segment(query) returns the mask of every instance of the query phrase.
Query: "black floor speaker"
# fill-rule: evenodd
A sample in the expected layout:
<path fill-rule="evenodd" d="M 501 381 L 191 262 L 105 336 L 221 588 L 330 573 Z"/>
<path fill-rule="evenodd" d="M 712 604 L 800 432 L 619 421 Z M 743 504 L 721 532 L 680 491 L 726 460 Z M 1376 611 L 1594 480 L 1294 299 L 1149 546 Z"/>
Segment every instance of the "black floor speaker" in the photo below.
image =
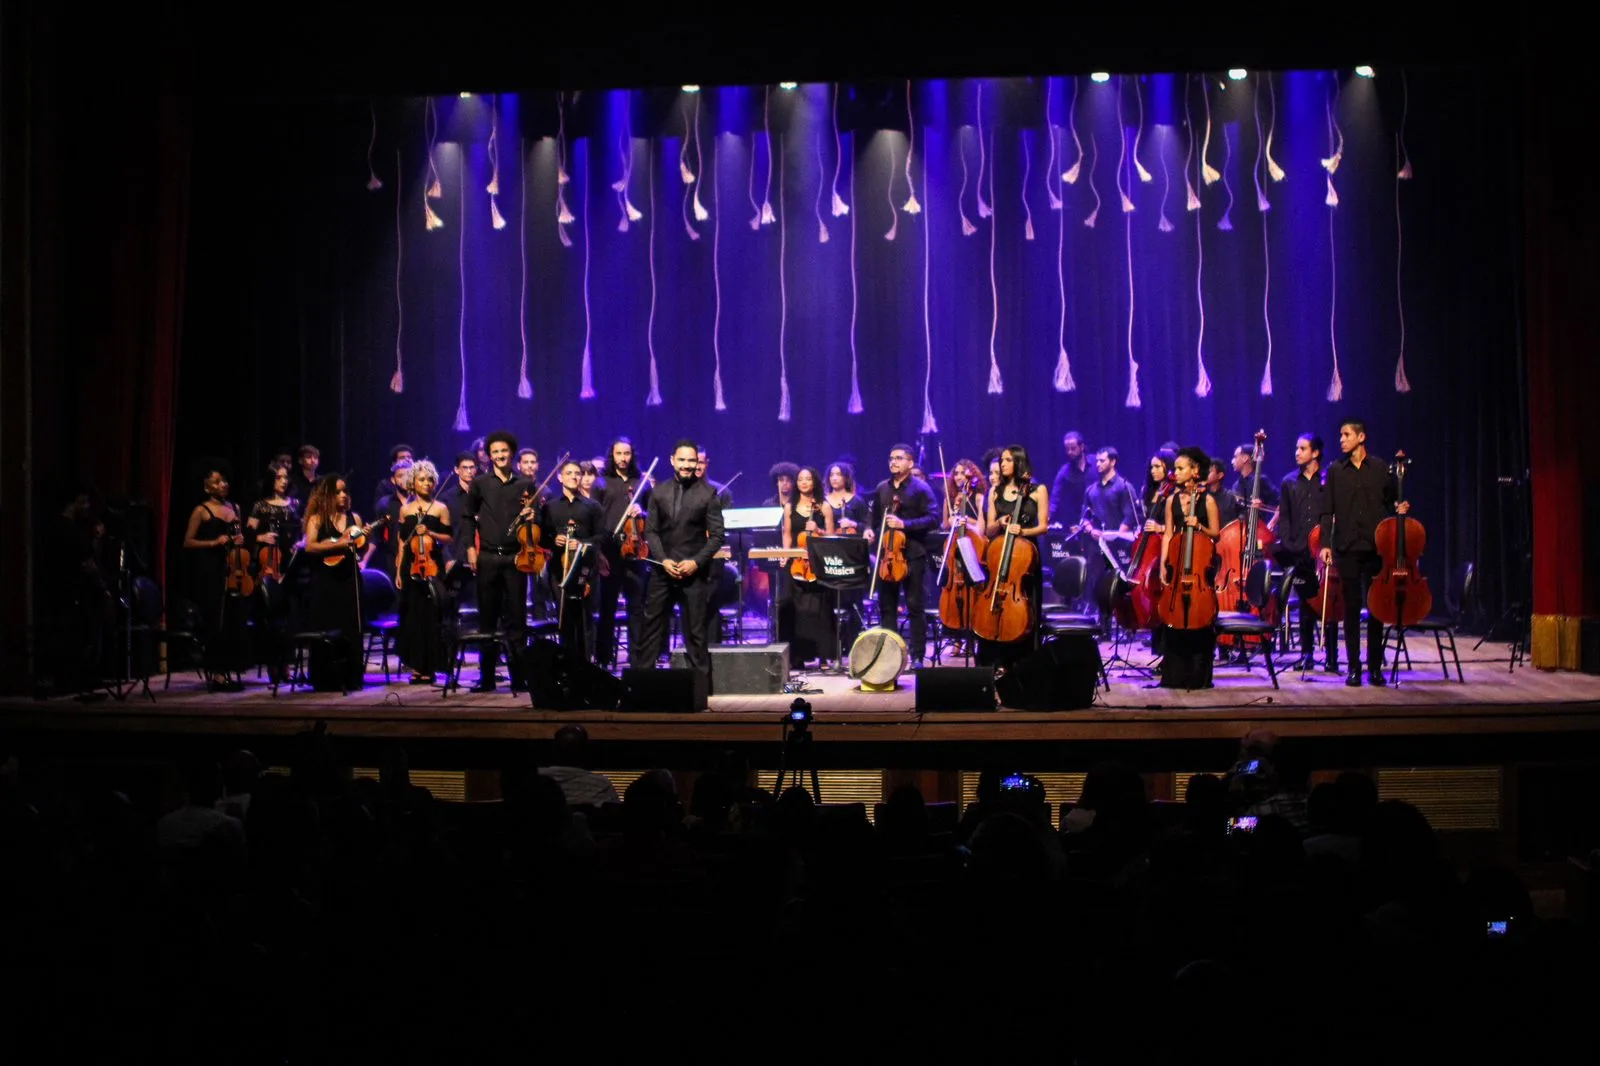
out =
<path fill-rule="evenodd" d="M 662 669 L 628 668 L 622 674 L 622 697 L 619 709 L 623 711 L 665 713 L 690 713 L 705 710 L 707 706 L 707 695 L 702 675 L 691 669 Z"/>
<path fill-rule="evenodd" d="M 1017 662 L 997 683 L 1002 705 L 1010 708 L 1036 710 L 1062 710 L 1087 708 L 1091 706 L 1101 667 L 1098 643 L 1089 635 L 1067 635 L 1046 641 L 1037 652 Z"/>
<path fill-rule="evenodd" d="M 1580 620 L 1580 668 L 1582 672 L 1592 675 L 1600 675 L 1600 619 L 1588 618 Z"/>
<path fill-rule="evenodd" d="M 533 708 L 540 710 L 616 710 L 623 694 L 623 683 L 605 670 L 588 661 L 574 659 L 555 641 L 540 639 L 531 644 L 525 658 L 525 667 Z"/>
<path fill-rule="evenodd" d="M 961 712 L 994 711 L 996 707 L 994 669 L 987 667 L 939 667 L 935 668 L 920 668 L 915 671 L 915 709 L 918 714 L 929 712 Z"/>
<path fill-rule="evenodd" d="M 781 694 L 790 672 L 790 646 L 786 641 L 767 645 L 714 645 L 710 647 L 712 695 L 744 694 Z M 674 669 L 688 669 L 686 652 L 679 650 L 673 652 L 671 661 Z"/>

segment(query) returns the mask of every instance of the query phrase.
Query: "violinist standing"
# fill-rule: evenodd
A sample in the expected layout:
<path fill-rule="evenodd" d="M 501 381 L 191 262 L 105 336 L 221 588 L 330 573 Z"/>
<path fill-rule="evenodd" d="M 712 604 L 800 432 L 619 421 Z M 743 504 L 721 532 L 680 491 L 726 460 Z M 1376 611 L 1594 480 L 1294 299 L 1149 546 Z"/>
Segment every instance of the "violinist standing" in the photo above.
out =
<path fill-rule="evenodd" d="M 599 544 L 603 559 L 599 577 L 598 621 L 595 644 L 595 662 L 610 667 L 616 655 L 616 616 L 619 597 L 626 596 L 629 651 L 632 655 L 640 645 L 646 589 L 649 578 L 647 564 L 622 557 L 621 539 L 614 535 L 625 516 L 631 518 L 643 516 L 643 510 L 633 501 L 643 478 L 631 440 L 619 436 L 611 444 L 608 462 L 599 486 L 598 498 L 602 511 L 603 536 Z"/>
<path fill-rule="evenodd" d="M 270 467 L 264 487 L 264 496 L 252 506 L 246 525 L 246 536 L 252 539 L 252 555 L 262 546 L 276 547 L 281 556 L 280 573 L 299 537 L 300 523 L 299 503 L 289 493 L 291 472 L 288 466 Z"/>
<path fill-rule="evenodd" d="M 1221 535 L 1221 523 L 1217 499 L 1201 481 L 1214 466 L 1201 449 L 1191 447 L 1180 450 L 1173 464 L 1176 489 L 1166 500 L 1162 525 L 1161 553 L 1157 565 L 1163 590 L 1180 576 L 1169 572 L 1169 549 L 1174 538 L 1180 538 L 1190 528 L 1214 541 Z M 1193 629 L 1164 628 L 1162 639 L 1161 687 L 1195 689 L 1212 687 L 1213 658 L 1216 638 L 1214 625 Z"/>
<path fill-rule="evenodd" d="M 514 435 L 501 429 L 489 435 L 486 442 L 492 469 L 486 474 L 475 478 L 467 489 L 459 534 L 467 541 L 466 566 L 476 571 L 480 629 L 487 631 L 503 629 L 511 650 L 510 672 L 513 692 L 527 689 L 522 670 L 526 644 L 528 576 L 517 569 L 514 561 L 518 551 L 517 530 L 522 523 L 537 520 L 537 510 L 523 498 L 531 498 L 537 486 L 517 473 L 511 460 L 518 446 Z M 493 692 L 495 685 L 494 662 L 481 665 L 480 681 L 473 692 Z"/>
<path fill-rule="evenodd" d="M 992 551 L 996 538 L 1002 538 L 1009 527 L 1014 528 L 1015 536 L 1035 541 L 1049 528 L 1050 494 L 1045 486 L 1032 480 L 1031 462 L 1024 447 L 1013 445 L 1002 450 L 999 459 L 999 477 L 988 497 L 984 531 Z M 1040 555 L 1034 552 L 1036 570 L 1021 577 L 1029 595 L 1034 623 L 1025 637 L 1008 643 L 978 639 L 978 662 L 982 665 L 1009 665 L 1037 647 L 1039 642 L 1042 592 L 1037 566 Z M 990 582 L 998 576 L 990 572 Z M 1017 512 L 1013 523 L 1013 511 Z"/>
<path fill-rule="evenodd" d="M 435 497 L 439 474 L 430 460 L 416 461 L 411 470 L 414 497 L 400 509 L 398 524 L 399 555 L 394 573 L 396 586 L 400 591 L 398 651 L 401 661 L 411 668 L 410 684 L 431 684 L 437 674 L 448 672 L 449 666 L 443 631 L 448 606 L 446 584 L 442 579 L 452 538 L 449 508 Z M 426 530 L 430 541 L 427 560 L 420 560 L 417 551 L 419 530 Z"/>
<path fill-rule="evenodd" d="M 316 630 L 335 634 L 332 641 L 315 645 L 311 650 L 309 669 L 314 690 L 360 689 L 364 681 L 364 647 L 360 601 L 360 578 L 357 552 L 362 548 L 362 517 L 350 510 L 350 495 L 346 478 L 332 473 L 321 478 L 306 503 L 305 550 L 317 563 L 310 568 L 310 626 Z M 338 562 L 327 564 L 329 557 L 336 557 Z"/>
<path fill-rule="evenodd" d="M 880 625 L 893 630 L 898 629 L 898 612 L 902 593 L 906 599 L 910 636 L 908 650 L 911 668 L 921 667 L 926 656 L 925 577 L 927 566 L 927 536 L 941 520 L 933 491 L 927 482 L 912 475 L 913 459 L 910 445 L 894 444 L 889 455 L 890 477 L 878 483 L 870 503 L 870 523 L 864 534 L 870 542 L 875 540 L 879 529 L 899 530 L 905 533 L 906 579 L 902 582 L 877 581 Z M 897 498 L 899 508 L 890 513 Z"/>
<path fill-rule="evenodd" d="M 1373 578 L 1380 571 L 1375 536 L 1378 523 L 1392 512 L 1403 516 L 1409 509 L 1409 503 L 1396 503 L 1398 494 L 1387 461 L 1368 453 L 1366 427 L 1360 419 L 1350 419 L 1341 423 L 1339 441 L 1343 457 L 1328 468 L 1321 519 L 1322 562 L 1337 564 L 1342 581 L 1345 607 L 1345 644 L 1348 667 L 1347 686 L 1361 686 L 1360 617 Z M 1383 624 L 1375 617 L 1369 617 L 1367 625 L 1368 671 L 1370 684 L 1384 685 L 1382 646 Z"/>
<path fill-rule="evenodd" d="M 812 575 L 808 578 L 791 568 L 793 578 L 791 599 L 786 614 L 780 614 L 780 639 L 790 640 L 793 651 L 792 660 L 797 665 L 803 665 L 814 659 L 826 660 L 835 644 L 835 627 L 831 606 L 832 594 Z M 782 547 L 789 548 L 801 546 L 801 536 L 832 535 L 836 532 L 834 511 L 823 494 L 821 474 L 813 467 L 803 466 L 796 475 L 792 503 L 785 504 L 782 528 Z M 809 573 L 808 565 L 799 569 Z"/>
<path fill-rule="evenodd" d="M 206 630 L 204 645 L 204 668 L 211 691 L 241 691 L 240 677 L 247 654 L 246 604 L 242 597 L 228 588 L 229 554 L 236 549 L 243 550 L 245 542 L 239 511 L 228 501 L 229 482 L 219 463 L 209 466 L 202 483 L 206 499 L 191 512 L 182 543 L 190 563 L 190 594 L 200 610 Z"/>
<path fill-rule="evenodd" d="M 1321 437 L 1306 432 L 1297 438 L 1295 452 L 1296 470 L 1285 476 L 1279 485 L 1280 503 L 1278 512 L 1269 524 L 1277 539 L 1273 547 L 1274 560 L 1286 575 L 1284 580 L 1297 588 L 1300 605 L 1298 629 L 1301 660 L 1286 669 L 1304 671 L 1311 669 L 1313 653 L 1313 629 L 1317 621 L 1317 615 L 1305 606 L 1317 592 L 1317 577 L 1308 539 L 1321 520 L 1325 498 L 1322 463 L 1324 444 Z M 1323 638 L 1326 651 L 1325 670 L 1330 673 L 1339 673 L 1338 634 L 1339 618 L 1328 618 Z"/>
<path fill-rule="evenodd" d="M 564 460 L 558 472 L 560 491 L 550 496 L 540 509 L 541 542 L 551 548 L 550 564 L 546 570 L 558 602 L 561 644 L 574 658 L 588 658 L 592 642 L 589 638 L 589 622 L 593 598 L 592 579 L 595 573 L 598 547 L 604 533 L 602 507 L 581 492 L 582 465 L 577 459 Z"/>

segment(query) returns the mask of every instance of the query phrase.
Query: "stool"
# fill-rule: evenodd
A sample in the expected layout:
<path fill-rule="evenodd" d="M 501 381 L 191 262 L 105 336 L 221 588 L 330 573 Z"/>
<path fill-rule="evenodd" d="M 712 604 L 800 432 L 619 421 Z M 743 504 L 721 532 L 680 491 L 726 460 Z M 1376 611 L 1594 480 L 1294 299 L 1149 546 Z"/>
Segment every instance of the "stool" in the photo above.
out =
<path fill-rule="evenodd" d="M 504 652 L 509 666 L 512 655 L 512 650 L 504 632 L 473 630 L 459 632 L 453 637 L 449 656 L 450 668 L 442 694 L 446 699 L 451 691 L 459 689 L 459 680 L 467 649 L 474 646 L 478 651 L 481 677 L 493 678 L 500 651 Z"/>
<path fill-rule="evenodd" d="M 283 634 L 282 640 L 290 653 L 284 672 L 287 676 L 290 691 L 294 692 L 300 683 L 310 686 L 307 657 L 310 648 L 317 646 L 325 646 L 332 650 L 338 650 L 340 633 L 336 631 L 307 630 Z M 347 656 L 339 656 L 334 659 L 340 680 L 342 693 L 348 697 L 349 691 L 346 676 Z M 273 697 L 277 696 L 280 683 L 275 676 L 271 687 Z"/>
<path fill-rule="evenodd" d="M 1242 638 L 1254 636 L 1260 639 L 1260 648 L 1274 689 L 1280 688 L 1272 655 L 1275 626 L 1264 621 L 1261 617 L 1249 612 L 1219 612 L 1215 622 L 1217 634 Z"/>

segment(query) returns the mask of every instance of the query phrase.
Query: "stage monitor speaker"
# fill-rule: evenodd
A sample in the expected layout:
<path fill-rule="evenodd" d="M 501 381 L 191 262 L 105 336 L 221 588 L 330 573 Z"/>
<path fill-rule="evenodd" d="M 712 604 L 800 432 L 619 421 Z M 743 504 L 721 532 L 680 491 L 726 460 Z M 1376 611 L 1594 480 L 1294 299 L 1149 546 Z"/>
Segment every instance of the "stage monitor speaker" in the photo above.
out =
<path fill-rule="evenodd" d="M 1038 651 L 1013 665 L 997 683 L 1002 705 L 1010 708 L 1036 710 L 1063 710 L 1087 708 L 1091 706 L 1101 667 L 1099 648 L 1094 639 L 1084 634 L 1060 636 L 1045 642 Z"/>
<path fill-rule="evenodd" d="M 705 710 L 707 706 L 707 695 L 701 675 L 690 669 L 660 669 L 628 668 L 622 674 L 622 697 L 619 709 L 623 711 L 663 713 L 690 713 Z"/>
<path fill-rule="evenodd" d="M 786 641 L 768 645 L 716 645 L 709 648 L 711 660 L 711 691 L 716 695 L 781 694 L 790 672 L 790 646 Z M 687 655 L 683 650 L 673 651 L 671 662 L 674 669 L 688 669 Z"/>
<path fill-rule="evenodd" d="M 538 639 L 531 644 L 524 660 L 532 706 L 539 710 L 615 710 L 623 694 L 622 682 L 605 670 L 587 661 L 574 661 L 556 641 Z"/>
<path fill-rule="evenodd" d="M 1592 675 L 1600 675 L 1600 619 L 1587 618 L 1580 621 L 1580 668 L 1582 672 Z"/>
<path fill-rule="evenodd" d="M 994 669 L 985 667 L 964 668 L 954 667 L 920 668 L 915 671 L 915 709 L 918 714 L 929 712 L 985 712 L 996 710 Z"/>

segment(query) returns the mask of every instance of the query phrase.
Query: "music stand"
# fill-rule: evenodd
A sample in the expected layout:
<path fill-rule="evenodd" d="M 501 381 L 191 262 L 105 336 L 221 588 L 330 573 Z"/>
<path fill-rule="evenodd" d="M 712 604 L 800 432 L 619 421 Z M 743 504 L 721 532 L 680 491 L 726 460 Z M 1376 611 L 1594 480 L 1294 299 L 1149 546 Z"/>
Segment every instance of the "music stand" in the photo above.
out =
<path fill-rule="evenodd" d="M 776 534 L 778 523 L 782 520 L 783 510 L 781 506 L 767 507 L 725 508 L 722 513 L 725 534 L 731 535 L 735 542 L 730 546 L 738 580 L 738 595 L 737 604 L 740 630 L 742 634 L 746 592 L 745 571 L 749 564 L 748 553 L 751 544 L 745 539 L 766 533 Z M 775 580 L 769 594 L 768 628 L 767 641 L 773 643 L 776 632 Z"/>
<path fill-rule="evenodd" d="M 812 535 L 807 538 L 807 548 L 810 564 L 819 584 L 834 592 L 835 646 L 834 667 L 820 672 L 834 674 L 846 674 L 849 670 L 843 659 L 842 637 L 843 623 L 849 612 L 842 605 L 842 594 L 846 591 L 867 588 L 872 572 L 869 543 L 861 536 L 836 534 L 832 535 Z M 865 623 L 857 612 L 857 620 Z"/>
<path fill-rule="evenodd" d="M 987 573 L 973 541 L 969 536 L 954 537 L 954 530 L 944 531 L 946 537 L 945 546 L 941 551 L 941 568 L 936 578 L 934 599 L 936 603 L 942 598 L 942 589 L 938 580 L 957 567 L 961 568 L 969 585 L 980 591 L 987 582 Z M 974 647 L 977 637 L 972 628 L 972 618 L 962 617 L 963 625 L 955 631 L 962 638 L 963 662 L 970 667 Z M 941 618 L 941 633 L 948 636 L 949 630 L 945 629 Z M 963 603 L 957 610 L 963 614 L 967 604 Z"/>

